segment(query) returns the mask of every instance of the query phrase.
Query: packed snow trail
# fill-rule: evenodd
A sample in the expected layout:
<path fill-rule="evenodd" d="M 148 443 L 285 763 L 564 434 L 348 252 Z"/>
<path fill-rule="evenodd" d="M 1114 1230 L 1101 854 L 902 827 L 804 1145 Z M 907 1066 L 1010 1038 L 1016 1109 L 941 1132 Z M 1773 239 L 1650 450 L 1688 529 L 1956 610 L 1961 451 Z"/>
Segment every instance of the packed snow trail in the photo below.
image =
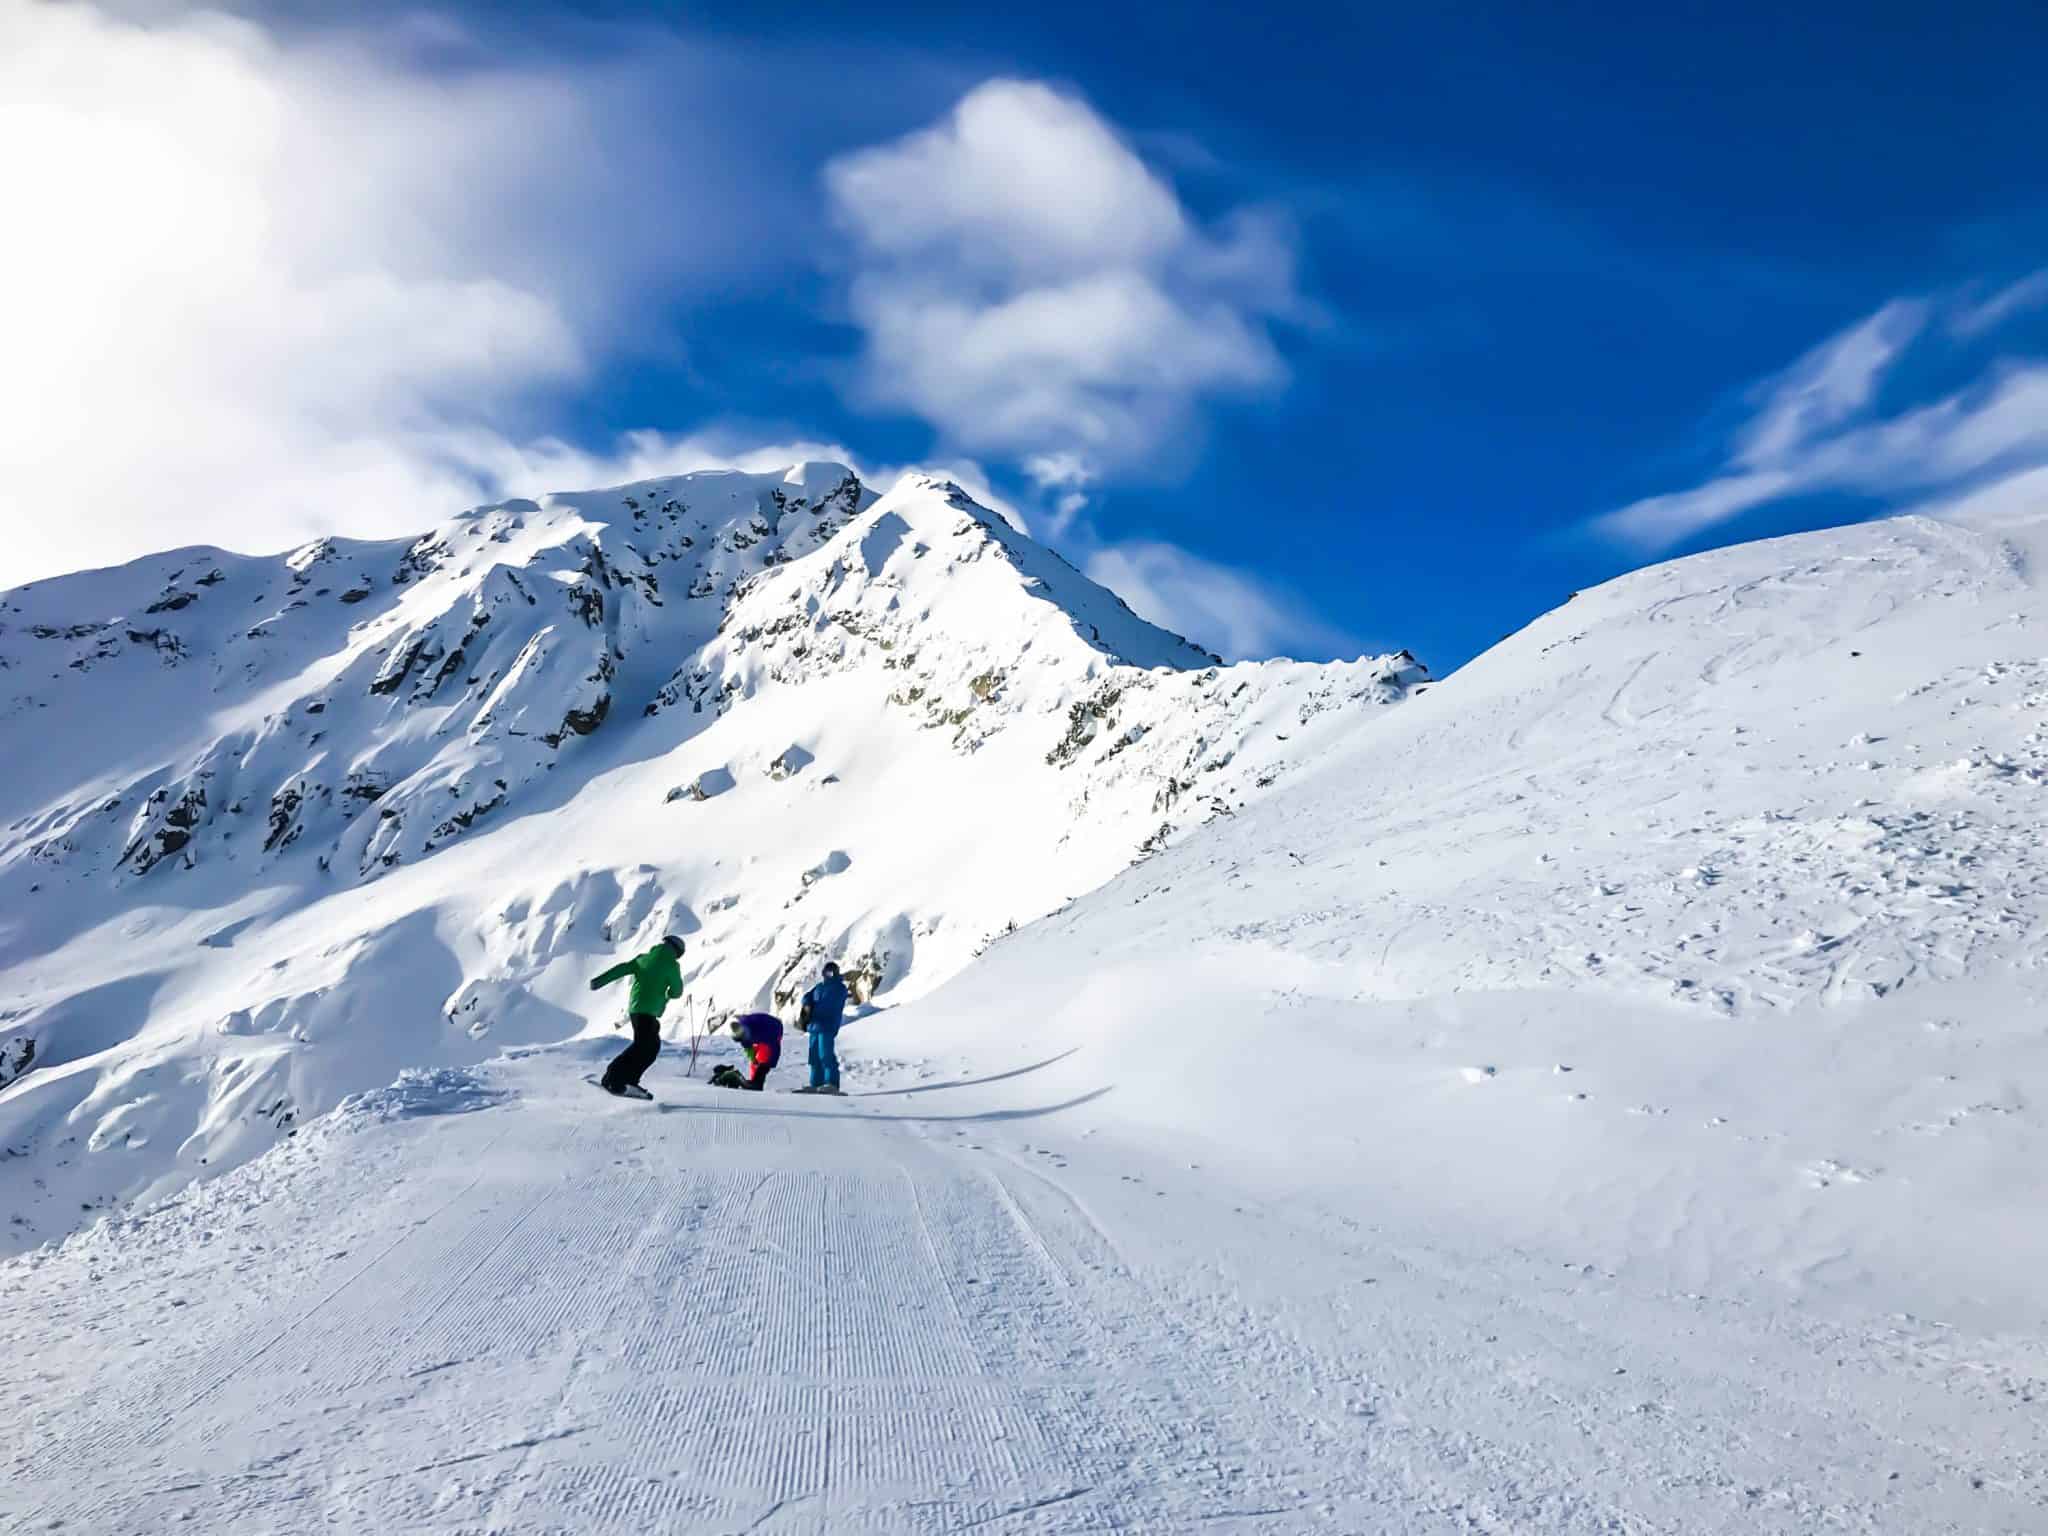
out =
<path fill-rule="evenodd" d="M 1610 1277 L 1496 1253 L 1479 1261 L 1355 1219 L 1330 1226 L 1291 1200 L 1111 1139 L 1094 1113 L 1116 1084 L 1074 1093 L 1074 1060 L 1018 1057 L 976 1082 L 873 1062 L 839 1101 L 719 1092 L 687 1079 L 673 1051 L 648 1075 L 659 1104 L 615 1103 L 579 1081 L 611 1042 L 592 1039 L 473 1070 L 421 1074 L 359 1099 L 265 1157 L 142 1218 L 107 1225 L 0 1270 L 13 1332 L 0 1363 L 0 1526 L 23 1530 L 762 1532 L 1375 1531 L 2040 1530 L 2041 1440 L 2031 1383 L 1981 1370 L 1966 1339 L 1857 1331 L 1731 1300 L 1633 1293 Z"/>

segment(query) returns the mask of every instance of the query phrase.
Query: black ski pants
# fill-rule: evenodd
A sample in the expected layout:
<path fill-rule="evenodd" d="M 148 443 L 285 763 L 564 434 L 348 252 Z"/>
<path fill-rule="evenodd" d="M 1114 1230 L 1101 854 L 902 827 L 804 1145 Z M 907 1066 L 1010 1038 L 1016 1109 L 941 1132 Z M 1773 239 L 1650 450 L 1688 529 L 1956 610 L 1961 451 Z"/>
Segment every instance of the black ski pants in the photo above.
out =
<path fill-rule="evenodd" d="M 607 1087 L 638 1085 L 644 1072 L 657 1058 L 661 1047 L 658 1020 L 651 1014 L 633 1013 L 628 1016 L 633 1032 L 633 1041 L 615 1057 L 606 1069 L 603 1080 Z"/>

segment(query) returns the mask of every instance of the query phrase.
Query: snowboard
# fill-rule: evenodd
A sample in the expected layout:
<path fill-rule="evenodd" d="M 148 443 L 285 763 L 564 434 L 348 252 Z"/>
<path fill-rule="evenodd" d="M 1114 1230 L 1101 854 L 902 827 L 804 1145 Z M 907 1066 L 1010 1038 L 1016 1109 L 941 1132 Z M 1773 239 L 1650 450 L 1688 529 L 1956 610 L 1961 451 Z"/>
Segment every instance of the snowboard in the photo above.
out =
<path fill-rule="evenodd" d="M 631 1100 L 652 1101 L 654 1096 L 642 1086 L 630 1086 L 619 1094 L 612 1094 L 603 1087 L 601 1079 L 596 1074 L 585 1074 L 583 1080 L 611 1097 L 623 1098 Z"/>

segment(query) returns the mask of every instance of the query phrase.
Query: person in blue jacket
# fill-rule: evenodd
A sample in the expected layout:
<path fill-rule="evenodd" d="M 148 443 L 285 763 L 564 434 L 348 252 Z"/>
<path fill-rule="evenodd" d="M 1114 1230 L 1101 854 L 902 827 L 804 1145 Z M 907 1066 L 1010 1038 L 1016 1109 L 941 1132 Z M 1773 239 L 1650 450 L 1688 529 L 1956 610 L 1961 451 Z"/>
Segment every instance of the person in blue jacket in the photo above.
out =
<path fill-rule="evenodd" d="M 823 979 L 805 995 L 797 1024 L 798 1030 L 809 1032 L 810 1085 L 795 1092 L 839 1095 L 839 1066 L 836 1051 L 836 1037 L 842 1025 L 849 994 L 836 963 L 827 962 L 823 969 Z"/>

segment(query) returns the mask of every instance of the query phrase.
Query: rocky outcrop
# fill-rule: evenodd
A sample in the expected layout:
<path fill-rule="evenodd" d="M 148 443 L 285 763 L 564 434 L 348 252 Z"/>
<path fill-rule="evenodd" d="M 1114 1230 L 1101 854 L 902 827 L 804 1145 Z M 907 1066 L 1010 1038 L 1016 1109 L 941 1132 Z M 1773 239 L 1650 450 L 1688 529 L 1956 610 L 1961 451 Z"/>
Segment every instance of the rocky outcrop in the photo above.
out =
<path fill-rule="evenodd" d="M 37 1047 L 34 1037 L 23 1034 L 11 1036 L 0 1035 L 0 1089 L 26 1074 L 35 1061 Z"/>
<path fill-rule="evenodd" d="M 208 799 L 204 783 L 187 783 L 179 787 L 161 786 L 149 794 L 137 814 L 130 840 L 119 860 L 137 874 L 144 874 L 169 857 L 185 852 L 188 867 L 193 857 L 188 851 L 197 830 L 207 818 Z"/>

